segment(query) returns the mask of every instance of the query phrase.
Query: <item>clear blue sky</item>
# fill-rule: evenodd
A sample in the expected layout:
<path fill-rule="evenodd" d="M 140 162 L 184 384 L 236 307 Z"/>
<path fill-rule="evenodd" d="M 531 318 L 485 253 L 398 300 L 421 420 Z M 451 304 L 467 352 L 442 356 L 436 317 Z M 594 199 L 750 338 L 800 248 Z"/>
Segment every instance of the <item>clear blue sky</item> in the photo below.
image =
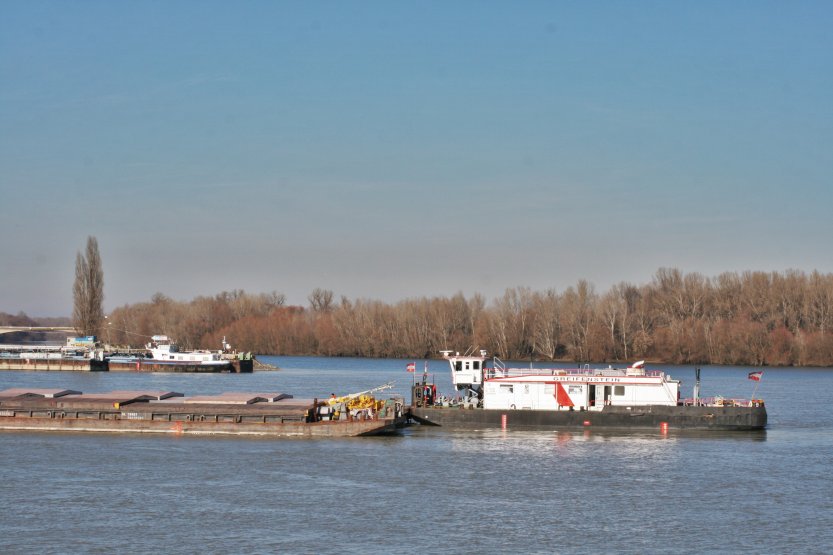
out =
<path fill-rule="evenodd" d="M 282 292 L 299 305 L 314 287 L 331 288 L 336 294 L 393 301 L 415 296 L 481 292 L 490 299 L 515 286 L 561 290 L 585 278 L 602 290 L 617 282 L 647 283 L 659 266 L 713 275 L 726 271 L 833 269 L 833 2 L 389 2 L 5 1 L 0 8 L 0 311 L 36 315 L 69 315 L 75 256 L 90 234 L 98 238 L 105 271 L 105 309 L 148 299 L 157 291 L 181 300 L 231 289 Z"/>

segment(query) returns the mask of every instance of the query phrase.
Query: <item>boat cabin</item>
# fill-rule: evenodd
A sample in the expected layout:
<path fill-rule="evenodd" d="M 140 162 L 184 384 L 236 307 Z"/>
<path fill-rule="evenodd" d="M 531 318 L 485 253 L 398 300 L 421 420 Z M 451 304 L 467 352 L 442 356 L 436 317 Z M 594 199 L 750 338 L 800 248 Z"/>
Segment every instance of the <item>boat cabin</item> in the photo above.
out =
<path fill-rule="evenodd" d="M 478 391 L 483 382 L 484 371 L 488 353 L 484 350 L 480 350 L 478 354 L 465 354 L 461 356 L 459 352 L 452 354 L 452 351 L 441 351 L 442 356 L 449 361 L 451 367 L 452 383 L 457 391 L 462 391 L 469 390 Z"/>
<path fill-rule="evenodd" d="M 220 354 L 209 351 L 180 351 L 178 346 L 173 343 L 166 335 L 154 335 L 151 342 L 145 346 L 151 352 L 152 360 L 178 362 L 207 363 L 213 363 L 221 360 Z"/>
<path fill-rule="evenodd" d="M 477 355 L 452 353 L 444 350 L 443 355 L 449 362 L 454 386 L 459 391 L 469 391 L 481 398 L 483 408 L 508 410 L 517 409 L 540 410 L 601 410 L 606 406 L 639 406 L 656 405 L 675 406 L 679 403 L 680 382 L 660 371 L 645 371 L 643 360 L 625 369 L 612 368 L 592 369 L 588 366 L 578 369 L 508 368 L 496 358 L 491 366 L 487 366 L 486 351 L 480 351 Z"/>

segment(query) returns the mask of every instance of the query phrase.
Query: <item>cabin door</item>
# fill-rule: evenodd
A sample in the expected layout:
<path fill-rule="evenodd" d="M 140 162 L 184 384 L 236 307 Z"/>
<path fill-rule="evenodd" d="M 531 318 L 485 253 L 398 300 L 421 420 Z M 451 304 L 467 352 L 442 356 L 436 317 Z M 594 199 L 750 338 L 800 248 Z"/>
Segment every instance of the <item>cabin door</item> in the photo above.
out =
<path fill-rule="evenodd" d="M 612 386 L 592 385 L 589 388 L 589 407 L 601 407 L 610 404 L 612 390 Z"/>

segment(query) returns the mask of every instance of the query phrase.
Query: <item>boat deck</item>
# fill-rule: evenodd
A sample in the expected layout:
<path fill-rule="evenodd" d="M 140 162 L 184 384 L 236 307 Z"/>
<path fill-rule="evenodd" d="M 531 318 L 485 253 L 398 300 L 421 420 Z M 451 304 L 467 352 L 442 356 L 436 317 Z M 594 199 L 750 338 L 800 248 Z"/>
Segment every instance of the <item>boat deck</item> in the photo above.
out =
<path fill-rule="evenodd" d="M 317 419 L 315 410 L 320 403 L 315 399 L 297 399 L 285 393 L 225 393 L 220 395 L 187 397 L 180 393 L 169 391 L 117 391 L 89 394 L 68 390 L 28 389 L 17 388 L 0 391 L 0 429 L 99 431 L 121 432 L 125 431 L 150 432 L 280 436 L 327 437 L 383 434 L 396 432 L 397 416 L 392 410 L 365 417 L 361 414 L 343 420 L 323 421 Z"/>

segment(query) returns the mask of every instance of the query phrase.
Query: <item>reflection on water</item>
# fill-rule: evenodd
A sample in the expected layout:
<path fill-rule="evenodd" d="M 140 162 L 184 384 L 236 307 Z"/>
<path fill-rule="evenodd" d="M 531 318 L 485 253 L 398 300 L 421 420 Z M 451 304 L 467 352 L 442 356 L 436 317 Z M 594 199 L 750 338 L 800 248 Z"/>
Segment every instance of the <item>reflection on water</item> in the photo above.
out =
<path fill-rule="evenodd" d="M 505 451 L 532 457 L 541 456 L 550 456 L 555 452 L 571 456 L 579 456 L 585 451 L 591 456 L 598 454 L 601 447 L 608 454 L 626 455 L 637 452 L 641 455 L 652 453 L 664 453 L 681 441 L 704 441 L 734 444 L 736 448 L 741 448 L 737 443 L 761 442 L 767 440 L 767 431 L 737 432 L 690 430 L 670 430 L 666 432 L 595 430 L 532 431 L 491 428 L 456 430 L 417 425 L 410 428 L 404 433 L 408 436 L 449 443 L 454 452 L 490 452 Z M 576 448 L 564 449 L 575 444 Z"/>

